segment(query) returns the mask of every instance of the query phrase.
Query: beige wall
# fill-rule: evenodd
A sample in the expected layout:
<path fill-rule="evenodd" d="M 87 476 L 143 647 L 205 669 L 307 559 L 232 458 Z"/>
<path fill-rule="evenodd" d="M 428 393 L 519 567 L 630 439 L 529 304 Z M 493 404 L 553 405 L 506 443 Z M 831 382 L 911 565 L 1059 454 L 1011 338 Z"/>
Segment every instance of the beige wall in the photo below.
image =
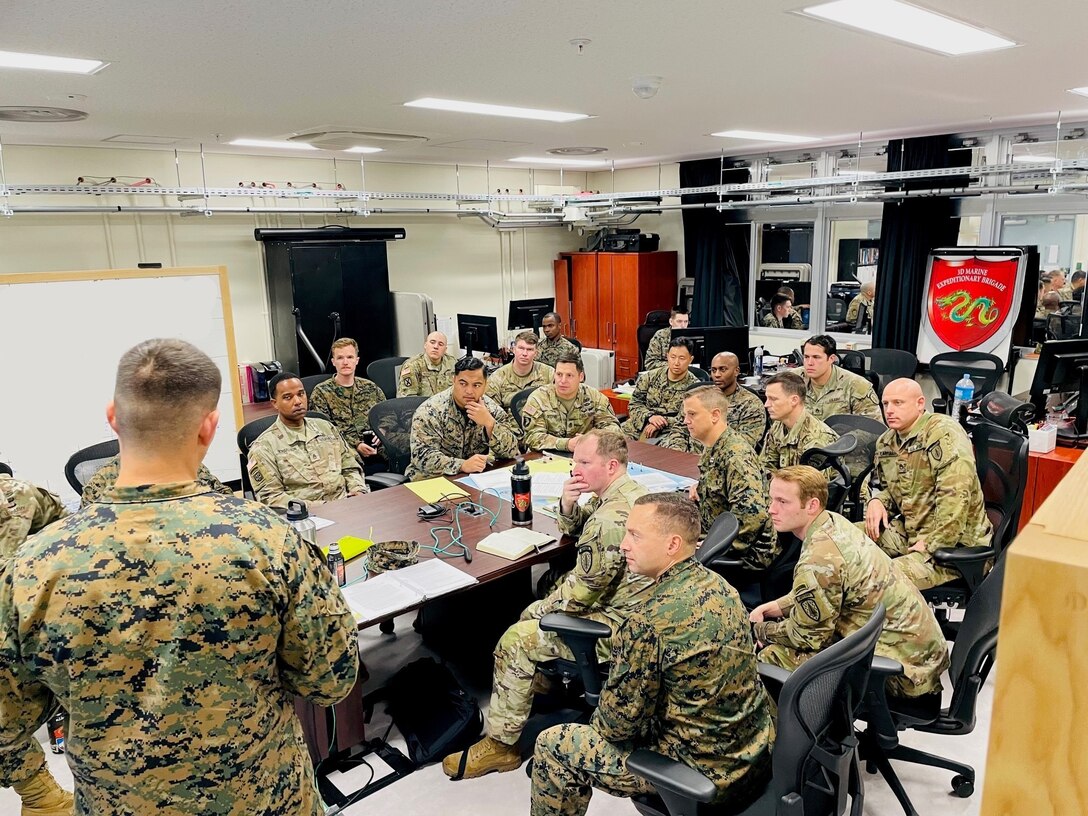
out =
<path fill-rule="evenodd" d="M 0 273 L 135 267 L 138 262 L 161 262 L 165 265 L 226 265 L 229 271 L 239 358 L 245 360 L 269 359 L 272 353 L 261 249 L 253 237 L 253 228 L 341 223 L 357 226 L 404 226 L 408 238 L 388 246 L 391 289 L 429 293 L 440 316 L 464 312 L 495 315 L 504 328 L 507 299 L 553 295 L 552 261 L 558 252 L 579 248 L 584 239 L 562 228 L 527 229 L 502 234 L 472 216 L 403 214 L 351 218 L 291 213 L 294 202 L 282 201 L 282 214 L 216 214 L 211 217 L 156 214 L 17 214 L 0 222 Z M 176 167 L 173 151 L 11 146 L 3 148 L 7 184 L 75 184 L 78 177 L 150 177 L 165 186 L 201 186 L 200 156 L 185 152 Z M 365 162 L 365 189 L 386 192 L 532 192 L 535 185 L 559 185 L 559 171 L 502 170 L 434 165 Z M 206 154 L 205 169 L 210 187 L 234 187 L 240 182 L 339 182 L 351 191 L 362 188 L 360 163 L 318 158 L 279 158 Z M 36 205 L 179 205 L 178 200 L 163 197 L 21 196 L 10 200 L 13 207 Z M 455 208 L 451 202 L 373 201 L 373 207 Z M 213 201 L 214 206 L 277 206 L 273 198 L 248 197 Z M 564 186 L 587 187 L 585 173 L 563 173 Z"/>

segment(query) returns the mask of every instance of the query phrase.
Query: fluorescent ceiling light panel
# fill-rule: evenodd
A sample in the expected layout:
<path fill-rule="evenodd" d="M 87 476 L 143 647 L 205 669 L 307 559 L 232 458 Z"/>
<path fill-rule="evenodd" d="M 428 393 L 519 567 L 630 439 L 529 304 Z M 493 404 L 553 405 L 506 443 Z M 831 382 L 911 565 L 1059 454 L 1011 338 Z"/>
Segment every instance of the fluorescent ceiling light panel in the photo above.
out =
<path fill-rule="evenodd" d="M 1013 162 L 1036 163 L 1053 163 L 1056 158 L 1052 155 L 1048 156 L 1029 154 L 1017 154 L 1013 156 Z"/>
<path fill-rule="evenodd" d="M 715 137 L 740 139 L 763 142 L 776 142 L 794 144 L 799 144 L 818 141 L 816 137 L 801 136 L 767 132 L 744 130 L 729 130 L 710 134 Z"/>
<path fill-rule="evenodd" d="M 1069 92 L 1080 95 L 1088 97 L 1088 86 L 1084 87 L 1080 87 L 1076 88 L 1068 89 Z"/>
<path fill-rule="evenodd" d="M 1015 46 L 1016 42 L 943 15 L 897 0 L 836 0 L 803 8 L 802 14 L 904 42 L 952 56 L 983 52 Z"/>
<path fill-rule="evenodd" d="M 248 147 L 254 147 L 274 149 L 313 150 L 319 149 L 310 144 L 300 142 L 239 138 L 229 142 L 230 145 Z"/>
<path fill-rule="evenodd" d="M 486 115 L 511 117 L 556 122 L 570 122 L 590 117 L 586 114 L 574 113 L 515 107 L 436 98 L 422 98 L 405 103 L 404 106 Z"/>
<path fill-rule="evenodd" d="M 535 157 L 528 156 L 509 159 L 509 161 L 514 162 L 537 164 L 556 165 L 580 167 L 590 167 L 603 166 L 608 164 L 608 160 L 593 160 L 585 159 L 550 157 Z"/>
<path fill-rule="evenodd" d="M 355 146 L 347 149 L 345 152 L 352 153 L 368 154 L 372 153 L 383 152 L 382 148 L 359 146 Z"/>
<path fill-rule="evenodd" d="M 87 75 L 95 73 L 105 67 L 108 63 L 98 60 L 62 57 L 14 52 L 0 51 L 0 68 L 8 68 L 40 70 L 81 74 Z"/>

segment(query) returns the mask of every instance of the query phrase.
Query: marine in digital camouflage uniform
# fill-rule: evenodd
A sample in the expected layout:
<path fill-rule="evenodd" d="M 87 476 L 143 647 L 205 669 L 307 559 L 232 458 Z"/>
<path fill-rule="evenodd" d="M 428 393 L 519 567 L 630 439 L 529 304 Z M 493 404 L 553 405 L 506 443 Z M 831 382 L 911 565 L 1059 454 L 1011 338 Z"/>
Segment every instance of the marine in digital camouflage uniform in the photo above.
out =
<path fill-rule="evenodd" d="M 621 427 L 627 437 L 636 440 L 648 431 L 646 424 L 654 414 L 666 419 L 666 428 L 652 435 L 659 439 L 659 446 L 685 452 L 698 452 L 699 446 L 690 436 L 682 420 L 682 401 L 687 388 L 700 381 L 687 369 L 675 382 L 670 378 L 668 365 L 642 373 L 639 377 L 630 401 L 628 418 Z"/>
<path fill-rule="evenodd" d="M 619 431 L 620 426 L 608 400 L 601 392 L 582 383 L 570 400 L 563 399 L 558 393 L 555 385 L 545 385 L 530 394 L 521 411 L 525 448 L 531 451 L 567 450 L 571 439 L 592 429 L 611 430 Z"/>
<path fill-rule="evenodd" d="M 554 367 L 561 356 L 568 354 L 580 355 L 580 350 L 568 338 L 561 336 L 553 340 L 546 337 L 540 340 L 537 349 L 537 362 Z"/>
<path fill-rule="evenodd" d="M 373 430 L 369 423 L 369 412 L 372 407 L 386 400 L 385 394 L 377 384 L 365 378 L 355 377 L 352 386 L 339 385 L 333 377 L 316 385 L 309 398 L 309 409 L 324 414 L 329 417 L 333 424 L 353 451 L 358 451 L 359 444 L 367 441 L 363 436 L 364 432 Z"/>
<path fill-rule="evenodd" d="M 451 386 L 456 359 L 453 355 L 446 353 L 447 343 L 446 336 L 440 332 L 431 332 L 425 340 L 424 351 L 408 359 L 401 368 L 397 383 L 397 397 L 414 396 L 430 397 Z"/>
<path fill-rule="evenodd" d="M 16 479 L 6 474 L 0 474 L 0 571 L 28 536 L 38 532 L 47 525 L 66 516 L 67 512 L 58 496 L 23 480 Z"/>
<path fill-rule="evenodd" d="M 258 500 L 273 507 L 286 508 L 290 498 L 310 503 L 326 502 L 342 498 L 348 495 L 369 492 L 358 460 L 333 425 L 327 421 L 306 416 L 301 429 L 288 428 L 280 418 L 258 437 L 247 452 L 249 477 Z"/>
<path fill-rule="evenodd" d="M 729 403 L 728 422 L 731 428 L 749 443 L 754 449 L 758 447 L 762 441 L 768 424 L 766 410 L 762 402 L 757 395 L 738 384 L 732 394 L 725 394 Z"/>
<path fill-rule="evenodd" d="M 573 660 L 573 655 L 555 634 L 541 631 L 538 620 L 548 613 L 564 613 L 605 623 L 615 628 L 648 594 L 652 581 L 629 572 L 620 546 L 624 536 L 624 524 L 633 502 L 647 491 L 626 474 L 626 446 L 618 433 L 590 431 L 575 450 L 574 478 L 579 478 L 579 455 L 585 445 L 601 445 L 599 432 L 613 439 L 604 453 L 589 447 L 592 457 L 615 459 L 612 449 L 621 446 L 623 462 L 611 467 L 611 480 L 584 506 L 575 505 L 569 513 L 558 513 L 558 526 L 564 535 L 577 536 L 575 565 L 546 597 L 529 605 L 515 624 L 508 628 L 496 645 L 492 695 L 486 719 L 486 737 L 468 750 L 466 778 L 495 770 L 511 770 L 521 763 L 516 744 L 531 712 L 533 680 L 537 663 L 561 657 Z M 462 757 L 462 751 L 445 758 L 442 769 L 450 776 L 457 774 Z M 609 642 L 602 641 L 597 652 L 602 659 L 608 658 Z"/>
<path fill-rule="evenodd" d="M 114 456 L 105 462 L 101 468 L 85 483 L 81 496 L 81 509 L 93 502 L 99 500 L 102 496 L 113 488 L 120 470 L 120 456 Z M 202 463 L 197 474 L 197 482 L 216 492 L 226 495 L 233 495 L 233 491 L 214 476 Z"/>
<path fill-rule="evenodd" d="M 118 486 L 87 508 L 39 533 L 22 546 L 0 582 L 0 773 L 10 779 L 31 777 L 42 764 L 42 756 L 20 757 L 6 749 L 31 735 L 55 700 L 68 712 L 67 759 L 76 783 L 75 812 L 79 816 L 287 814 L 324 813 L 294 707 L 295 694 L 325 706 L 339 701 L 354 687 L 360 669 L 355 622 L 319 552 L 304 545 L 295 531 L 271 510 L 244 499 L 220 495 L 193 481 L 166 481 L 130 487 L 123 462 Z M 115 396 L 106 413 L 121 439 L 131 471 L 154 481 L 157 474 L 180 476 L 203 457 L 215 433 L 221 377 L 216 363 L 186 342 L 152 339 L 126 352 L 119 364 Z M 176 385 L 184 373 L 189 391 L 179 394 Z"/>
<path fill-rule="evenodd" d="M 512 458 L 518 454 L 518 432 L 512 417 L 496 401 L 485 395 L 480 398 L 495 420 L 494 431 L 489 435 L 485 429 L 471 420 L 463 409 L 456 405 L 451 387 L 430 398 L 417 409 L 412 420 L 411 441 L 411 461 L 405 474 L 412 480 L 417 480 L 461 473 L 466 459 L 478 454 L 483 454 L 496 459 Z"/>
<path fill-rule="evenodd" d="M 863 627 L 878 604 L 885 604 L 886 615 L 875 653 L 901 662 L 905 674 L 888 679 L 889 692 L 900 696 L 913 697 L 941 692 L 941 674 L 950 665 L 945 640 L 934 614 L 917 589 L 888 556 L 864 535 L 856 526 L 840 515 L 822 510 L 806 530 L 790 593 L 776 601 L 784 617 L 780 620 L 765 620 L 754 625 L 755 640 L 767 645 L 758 653 L 759 660 L 792 670 L 813 655 Z"/>
<path fill-rule="evenodd" d="M 810 377 L 805 377 L 807 391 L 806 408 L 810 414 L 821 420 L 840 414 L 850 414 L 868 417 L 882 423 L 883 417 L 874 388 L 868 380 L 837 365 L 831 365 L 829 380 L 822 386 L 818 386 Z"/>
<path fill-rule="evenodd" d="M 550 385 L 553 381 L 554 373 L 554 367 L 538 362 L 533 362 L 528 373 L 523 376 L 516 373 L 513 363 L 503 365 L 488 377 L 487 394 L 505 409 L 509 409 L 511 401 L 518 392 L 526 388 Z"/>
<path fill-rule="evenodd" d="M 877 542 L 884 551 L 893 557 L 900 570 L 922 590 L 958 579 L 958 572 L 934 564 L 931 553 L 940 548 L 990 546 L 993 529 L 987 514 L 970 441 L 958 422 L 949 416 L 925 412 L 904 432 L 889 430 L 878 439 L 874 456 L 874 478 L 881 486 L 869 500 L 879 500 L 886 508 L 890 521 Z M 924 551 L 910 551 L 918 542 L 924 542 Z"/>
<path fill-rule="evenodd" d="M 672 327 L 665 327 L 656 331 L 652 336 L 648 344 L 644 360 L 644 370 L 651 370 L 665 365 L 672 334 Z"/>
<path fill-rule="evenodd" d="M 782 467 L 799 464 L 801 456 L 808 449 L 825 446 L 840 438 L 837 433 L 806 410 L 790 429 L 781 421 L 773 421 L 766 437 L 760 458 L 764 471 L 771 472 Z"/>
<path fill-rule="evenodd" d="M 593 787 L 621 797 L 653 791 L 649 783 L 627 770 L 625 760 L 634 749 L 650 749 L 679 762 L 706 776 L 718 790 L 717 800 L 740 809 L 760 796 L 771 776 L 771 743 L 775 732 L 770 704 L 758 675 L 745 610 L 736 592 L 724 580 L 691 559 L 695 541 L 687 543 L 686 555 L 656 575 L 651 595 L 614 628 L 611 670 L 590 723 L 562 725 L 547 729 L 537 738 L 532 775 L 531 816 L 577 816 L 586 812 Z M 631 512 L 629 527 L 641 518 L 641 502 Z M 693 535 L 697 535 L 698 518 L 693 507 L 689 516 Z M 673 493 L 667 500 L 686 501 Z M 631 568 L 642 571 L 646 568 L 637 562 Z M 661 534 L 675 534 L 671 526 Z"/>

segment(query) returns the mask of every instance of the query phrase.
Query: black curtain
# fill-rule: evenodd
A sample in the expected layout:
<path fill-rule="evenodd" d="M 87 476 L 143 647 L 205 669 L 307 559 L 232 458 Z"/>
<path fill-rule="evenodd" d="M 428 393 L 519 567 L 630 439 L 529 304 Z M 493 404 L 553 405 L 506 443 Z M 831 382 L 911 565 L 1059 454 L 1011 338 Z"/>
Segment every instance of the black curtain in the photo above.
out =
<path fill-rule="evenodd" d="M 873 328 L 873 347 L 916 351 L 923 301 L 927 257 L 932 248 L 956 246 L 960 220 L 954 217 L 955 202 L 949 197 L 890 200 L 883 207 Z M 954 141 L 948 135 L 889 141 L 887 172 L 894 172 L 967 166 L 970 161 L 971 151 L 950 151 Z M 943 187 L 967 186 L 969 179 L 961 176 L 945 177 L 891 184 L 889 190 L 919 190 Z"/>
<path fill-rule="evenodd" d="M 723 210 L 710 207 L 682 210 L 684 234 L 686 276 L 694 278 L 694 290 L 690 320 L 691 326 L 747 326 L 746 309 L 748 300 L 750 245 L 750 228 L 745 210 Z M 746 183 L 750 180 L 747 168 L 733 168 L 728 162 L 723 170 L 720 159 L 680 162 L 679 175 L 681 188 L 699 187 L 722 184 Z M 682 204 L 715 203 L 719 200 L 716 194 L 682 196 Z M 726 196 L 723 200 L 743 200 L 744 196 Z"/>

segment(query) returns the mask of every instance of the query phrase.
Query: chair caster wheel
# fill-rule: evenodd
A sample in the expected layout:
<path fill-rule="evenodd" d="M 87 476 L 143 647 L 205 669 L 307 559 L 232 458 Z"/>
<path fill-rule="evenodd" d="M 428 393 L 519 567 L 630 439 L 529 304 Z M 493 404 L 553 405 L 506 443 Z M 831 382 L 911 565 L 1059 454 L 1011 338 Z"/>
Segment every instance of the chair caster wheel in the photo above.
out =
<path fill-rule="evenodd" d="M 866 773 L 871 774 L 875 774 L 878 769 L 876 763 L 872 761 L 867 761 L 865 765 L 865 769 Z"/>
<path fill-rule="evenodd" d="M 958 775 L 953 778 L 951 783 L 952 787 L 952 791 L 955 796 L 961 798 L 969 798 L 974 792 L 974 780 L 961 775 Z"/>
<path fill-rule="evenodd" d="M 381 622 L 379 626 L 379 631 L 383 634 L 393 634 L 394 632 L 395 621 L 392 619 Z"/>

